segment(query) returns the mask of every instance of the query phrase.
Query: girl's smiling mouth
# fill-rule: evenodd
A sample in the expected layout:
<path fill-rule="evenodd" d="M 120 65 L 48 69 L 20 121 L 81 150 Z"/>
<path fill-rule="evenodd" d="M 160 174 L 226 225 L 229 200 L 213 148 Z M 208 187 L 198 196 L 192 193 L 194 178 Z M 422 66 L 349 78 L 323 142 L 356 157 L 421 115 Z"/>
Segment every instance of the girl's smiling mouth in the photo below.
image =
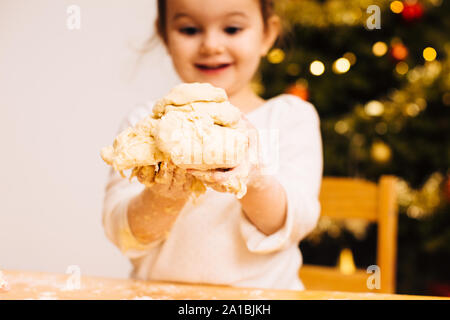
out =
<path fill-rule="evenodd" d="M 232 64 L 230 63 L 226 63 L 208 64 L 204 64 L 196 63 L 195 66 L 197 69 L 206 74 L 216 74 L 221 72 L 229 68 Z"/>

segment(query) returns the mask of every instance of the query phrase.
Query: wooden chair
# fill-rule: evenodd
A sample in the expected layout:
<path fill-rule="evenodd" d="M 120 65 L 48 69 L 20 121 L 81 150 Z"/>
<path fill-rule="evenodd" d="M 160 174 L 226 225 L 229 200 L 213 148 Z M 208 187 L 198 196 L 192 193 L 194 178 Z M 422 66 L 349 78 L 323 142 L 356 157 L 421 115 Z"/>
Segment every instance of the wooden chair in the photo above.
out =
<path fill-rule="evenodd" d="M 398 214 L 395 184 L 397 179 L 393 176 L 382 176 L 377 184 L 360 179 L 348 178 L 324 177 L 320 193 L 321 215 L 334 219 L 364 219 L 378 224 L 377 245 L 377 265 L 380 269 L 380 289 L 369 289 L 367 283 L 368 279 L 373 274 L 363 269 L 357 269 L 353 274 L 344 274 L 336 267 L 304 265 L 299 269 L 299 275 L 304 285 L 307 290 L 324 290 L 339 291 L 395 293 L 396 258 Z"/>

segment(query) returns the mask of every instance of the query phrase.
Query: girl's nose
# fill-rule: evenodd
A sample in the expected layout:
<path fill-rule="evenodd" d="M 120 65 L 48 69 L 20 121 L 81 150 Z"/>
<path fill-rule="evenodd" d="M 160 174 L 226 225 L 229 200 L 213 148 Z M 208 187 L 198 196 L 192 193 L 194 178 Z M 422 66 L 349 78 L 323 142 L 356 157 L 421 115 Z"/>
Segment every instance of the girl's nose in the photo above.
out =
<path fill-rule="evenodd" d="M 209 32 L 204 34 L 200 48 L 200 54 L 205 55 L 214 55 L 223 53 L 225 51 L 225 47 L 221 38 L 220 35 L 217 34 L 213 32 Z"/>

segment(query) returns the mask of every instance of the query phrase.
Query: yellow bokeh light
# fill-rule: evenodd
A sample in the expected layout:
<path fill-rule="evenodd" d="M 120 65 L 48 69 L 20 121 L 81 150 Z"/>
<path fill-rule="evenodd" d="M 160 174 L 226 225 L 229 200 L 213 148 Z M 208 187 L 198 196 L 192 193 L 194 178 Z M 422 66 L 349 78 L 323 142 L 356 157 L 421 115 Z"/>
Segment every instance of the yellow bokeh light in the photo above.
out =
<path fill-rule="evenodd" d="M 404 6 L 402 2 L 400 1 L 394 1 L 390 4 L 390 8 L 392 12 L 398 14 L 402 12 L 404 8 Z"/>
<path fill-rule="evenodd" d="M 340 58 L 334 62 L 332 68 L 335 73 L 342 74 L 347 72 L 350 68 L 351 64 L 349 60 L 345 58 Z"/>
<path fill-rule="evenodd" d="M 386 43 L 379 41 L 374 44 L 372 48 L 372 51 L 374 55 L 380 57 L 386 54 L 388 48 L 386 44 Z"/>
<path fill-rule="evenodd" d="M 340 272 L 347 275 L 352 274 L 356 271 L 355 263 L 354 262 L 353 255 L 351 250 L 347 248 L 345 248 L 340 253 L 338 265 Z"/>
<path fill-rule="evenodd" d="M 450 92 L 445 92 L 447 93 L 443 94 L 442 99 L 443 104 L 447 106 L 450 106 Z"/>
<path fill-rule="evenodd" d="M 442 4 L 443 0 L 430 0 L 431 3 L 435 6 L 440 6 Z"/>
<path fill-rule="evenodd" d="M 408 64 L 402 61 L 398 63 L 397 63 L 395 67 L 395 70 L 398 74 L 403 75 L 404 75 L 408 72 L 409 68 Z"/>
<path fill-rule="evenodd" d="M 310 66 L 310 72 L 314 75 L 319 76 L 324 73 L 325 69 L 325 67 L 323 63 L 320 61 L 316 60 L 312 62 Z"/>
<path fill-rule="evenodd" d="M 382 163 L 388 162 L 391 158 L 392 157 L 392 153 L 391 149 L 388 145 L 381 141 L 380 141 L 373 143 L 373 144 L 370 151 L 371 157 L 376 161 Z"/>
<path fill-rule="evenodd" d="M 344 120 L 340 120 L 338 121 L 337 121 L 334 128 L 336 132 L 340 134 L 344 134 L 348 132 L 349 131 L 349 127 L 347 123 L 348 122 L 342 121 Z"/>
<path fill-rule="evenodd" d="M 384 110 L 384 106 L 381 102 L 377 101 L 374 100 L 367 103 L 364 108 L 365 113 L 370 116 L 380 116 L 383 114 Z"/>
<path fill-rule="evenodd" d="M 407 215 L 412 218 L 417 219 L 423 216 L 424 216 L 425 213 L 424 209 L 419 207 L 415 205 L 410 205 L 407 210 Z"/>
<path fill-rule="evenodd" d="M 435 49 L 431 47 L 428 47 L 423 50 L 423 56 L 426 61 L 434 61 L 436 58 L 437 57 L 437 53 Z"/>
<path fill-rule="evenodd" d="M 421 98 L 417 98 L 415 102 L 416 102 L 416 103 L 419 107 L 421 111 L 425 110 L 425 109 L 427 105 L 427 103 L 425 99 Z"/>
<path fill-rule="evenodd" d="M 285 54 L 284 51 L 278 48 L 274 48 L 268 53 L 267 58 L 270 63 L 275 64 L 281 63 L 284 59 L 285 58 Z"/>
<path fill-rule="evenodd" d="M 407 77 L 409 82 L 415 82 L 419 80 L 421 76 L 419 71 L 415 69 L 413 69 L 408 73 Z"/>
<path fill-rule="evenodd" d="M 355 55 L 351 52 L 348 52 L 344 54 L 343 57 L 347 59 L 348 61 L 349 59 L 350 64 L 353 65 L 355 64 L 357 59 Z"/>
<path fill-rule="evenodd" d="M 406 106 L 405 111 L 406 114 L 411 117 L 416 117 L 420 112 L 421 111 L 419 106 L 418 105 L 414 103 L 411 103 Z"/>

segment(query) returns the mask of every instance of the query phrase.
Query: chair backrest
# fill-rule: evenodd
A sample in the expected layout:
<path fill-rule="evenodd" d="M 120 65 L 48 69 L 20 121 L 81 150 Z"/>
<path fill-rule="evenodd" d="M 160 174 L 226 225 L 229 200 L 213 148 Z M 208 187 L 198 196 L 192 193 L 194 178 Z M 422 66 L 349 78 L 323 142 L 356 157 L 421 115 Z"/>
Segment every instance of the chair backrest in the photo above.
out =
<path fill-rule="evenodd" d="M 380 289 L 375 292 L 395 293 L 395 286 L 398 210 L 396 195 L 396 178 L 392 176 L 382 176 L 377 184 L 361 179 L 333 177 L 323 177 L 320 195 L 321 209 L 321 215 L 334 219 L 364 219 L 378 224 L 377 245 L 377 259 L 376 263 L 379 268 Z M 300 268 L 300 276 L 306 289 L 315 290 L 358 291 L 372 291 L 367 284 L 367 279 L 372 275 L 364 270 L 357 270 L 353 275 L 342 274 L 338 268 L 305 265 Z"/>

